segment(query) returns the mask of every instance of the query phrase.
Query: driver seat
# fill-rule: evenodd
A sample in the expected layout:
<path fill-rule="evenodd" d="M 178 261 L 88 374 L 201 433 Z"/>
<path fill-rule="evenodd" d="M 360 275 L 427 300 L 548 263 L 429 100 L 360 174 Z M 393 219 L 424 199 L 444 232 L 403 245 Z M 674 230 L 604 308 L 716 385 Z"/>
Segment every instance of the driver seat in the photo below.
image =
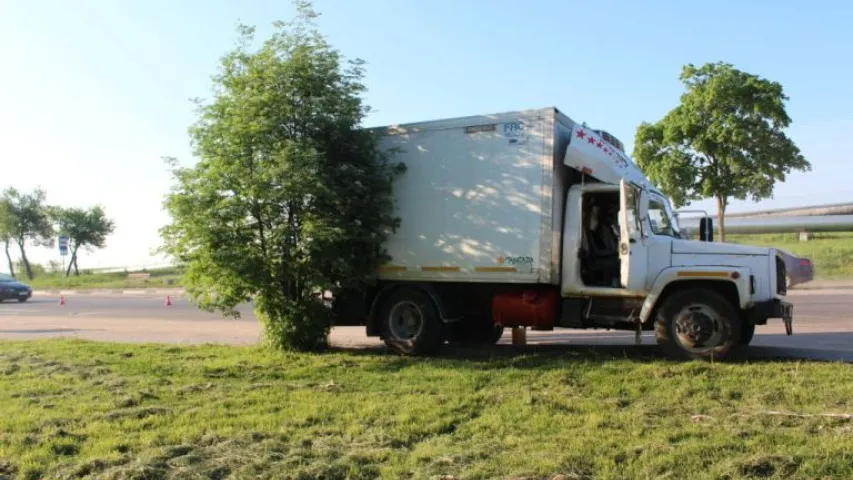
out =
<path fill-rule="evenodd" d="M 620 269 L 620 261 L 618 251 L 618 241 L 610 225 L 600 221 L 599 207 L 595 204 L 589 211 L 582 237 L 582 247 L 584 254 L 582 262 L 589 275 L 589 281 L 585 280 L 588 284 L 603 286 L 613 286 L 614 280 L 618 282 L 618 273 Z"/>

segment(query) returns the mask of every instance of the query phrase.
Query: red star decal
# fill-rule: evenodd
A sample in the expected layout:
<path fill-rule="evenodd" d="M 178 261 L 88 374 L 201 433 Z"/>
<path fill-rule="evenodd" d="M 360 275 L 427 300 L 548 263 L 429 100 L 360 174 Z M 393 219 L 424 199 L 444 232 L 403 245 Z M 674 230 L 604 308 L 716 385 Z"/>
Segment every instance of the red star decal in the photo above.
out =
<path fill-rule="evenodd" d="M 600 141 L 599 140 L 596 144 L 596 145 L 598 148 L 602 148 L 603 147 L 603 143 Z"/>
<path fill-rule="evenodd" d="M 594 137 L 590 136 L 589 135 L 588 142 L 590 144 L 595 144 L 595 140 Z"/>
<path fill-rule="evenodd" d="M 609 152 L 608 148 L 604 148 L 604 152 L 606 153 L 610 153 Z"/>
<path fill-rule="evenodd" d="M 576 132 L 576 136 L 581 139 L 583 139 L 586 135 L 586 133 L 582 130 L 577 130 Z"/>

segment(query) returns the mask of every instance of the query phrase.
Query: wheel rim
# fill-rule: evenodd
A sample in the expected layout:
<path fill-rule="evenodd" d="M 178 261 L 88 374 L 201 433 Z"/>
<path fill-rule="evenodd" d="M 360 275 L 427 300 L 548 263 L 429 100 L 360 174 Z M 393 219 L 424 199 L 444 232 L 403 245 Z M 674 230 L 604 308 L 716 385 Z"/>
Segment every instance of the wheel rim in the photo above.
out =
<path fill-rule="evenodd" d="M 391 336 L 397 340 L 411 340 L 415 338 L 420 334 L 424 327 L 424 317 L 419 306 L 412 302 L 408 301 L 396 303 L 389 313 L 389 328 Z"/>
<path fill-rule="evenodd" d="M 716 347 L 723 342 L 724 334 L 724 323 L 719 313 L 705 305 L 693 304 L 684 307 L 676 316 L 674 322 L 675 337 L 682 349 L 697 352 L 706 351 Z"/>

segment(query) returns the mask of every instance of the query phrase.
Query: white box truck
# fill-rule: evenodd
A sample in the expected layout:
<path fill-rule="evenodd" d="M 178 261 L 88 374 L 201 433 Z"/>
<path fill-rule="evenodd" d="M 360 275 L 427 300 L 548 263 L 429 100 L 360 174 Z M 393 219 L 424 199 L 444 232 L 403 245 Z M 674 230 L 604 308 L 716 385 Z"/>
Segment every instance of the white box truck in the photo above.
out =
<path fill-rule="evenodd" d="M 751 341 L 756 325 L 765 325 L 769 318 L 781 318 L 791 335 L 792 306 L 786 301 L 785 267 L 776 249 L 713 242 L 713 225 L 710 218 L 702 219 L 702 242 L 682 239 L 670 201 L 652 185 L 611 134 L 576 122 L 554 108 L 547 108 L 381 127 L 380 147 L 397 151 L 395 158 L 406 164 L 407 170 L 395 184 L 394 195 L 401 226 L 385 244 L 392 261 L 380 268 L 374 284 L 364 292 L 334 292 L 333 308 L 339 325 L 365 325 L 368 335 L 381 337 L 391 347 L 407 355 L 435 352 L 442 343 L 495 343 L 506 327 L 528 327 L 536 330 L 605 328 L 655 332 L 657 341 L 670 356 L 689 359 L 720 359 Z"/>

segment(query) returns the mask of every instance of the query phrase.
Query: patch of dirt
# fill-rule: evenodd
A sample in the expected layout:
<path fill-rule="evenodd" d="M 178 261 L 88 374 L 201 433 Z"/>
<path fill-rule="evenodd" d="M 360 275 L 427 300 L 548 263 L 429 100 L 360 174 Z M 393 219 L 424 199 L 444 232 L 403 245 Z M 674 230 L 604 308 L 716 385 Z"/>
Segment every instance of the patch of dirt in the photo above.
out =
<path fill-rule="evenodd" d="M 124 418 L 132 418 L 143 419 L 150 416 L 157 415 L 165 415 L 171 411 L 167 408 L 155 406 L 150 406 L 148 407 L 124 409 L 112 411 L 104 415 L 103 418 L 112 421 Z"/>
<path fill-rule="evenodd" d="M 221 479 L 230 478 L 285 479 L 326 478 L 372 479 L 379 476 L 380 459 L 387 458 L 387 452 L 377 444 L 359 446 L 356 450 L 336 439 L 316 442 L 309 446 L 301 446 L 298 441 L 289 444 L 285 436 L 272 436 L 258 432 L 249 432 L 233 438 L 224 438 L 214 435 L 206 435 L 186 444 L 167 445 L 150 454 L 134 455 L 133 459 L 120 464 L 108 465 L 97 463 L 77 470 L 102 479 L 146 479 L 167 480 L 191 478 Z"/>
<path fill-rule="evenodd" d="M 799 468 L 801 461 L 793 457 L 781 456 L 762 456 L 751 459 L 740 465 L 738 469 L 740 474 L 748 478 L 768 478 L 779 475 L 783 477 L 788 477 L 794 474 Z"/>
<path fill-rule="evenodd" d="M 208 390 L 216 386 L 212 383 L 207 383 L 205 384 L 192 384 L 181 387 L 178 391 L 179 394 L 184 395 L 182 394 L 193 393 Z"/>
<path fill-rule="evenodd" d="M 11 478 L 16 473 L 17 469 L 10 461 L 0 458 L 0 479 Z"/>

